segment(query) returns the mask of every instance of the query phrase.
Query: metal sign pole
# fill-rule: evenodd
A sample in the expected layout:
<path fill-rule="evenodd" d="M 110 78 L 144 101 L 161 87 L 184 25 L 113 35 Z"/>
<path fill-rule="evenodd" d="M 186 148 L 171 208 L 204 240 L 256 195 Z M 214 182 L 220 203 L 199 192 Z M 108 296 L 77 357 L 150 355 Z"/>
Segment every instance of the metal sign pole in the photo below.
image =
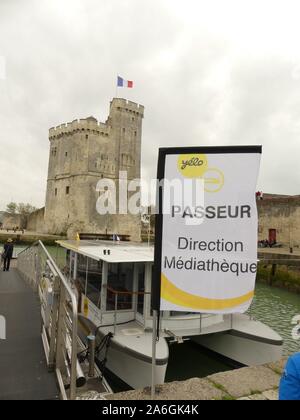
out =
<path fill-rule="evenodd" d="M 150 242 L 151 226 L 151 216 L 149 216 L 148 227 L 148 247 L 150 246 Z"/>
<path fill-rule="evenodd" d="M 156 339 L 157 319 L 157 311 L 155 310 L 153 310 L 153 325 L 152 344 L 152 376 L 151 395 L 151 399 L 153 400 L 155 399 L 156 383 L 155 370 L 156 372 Z"/>

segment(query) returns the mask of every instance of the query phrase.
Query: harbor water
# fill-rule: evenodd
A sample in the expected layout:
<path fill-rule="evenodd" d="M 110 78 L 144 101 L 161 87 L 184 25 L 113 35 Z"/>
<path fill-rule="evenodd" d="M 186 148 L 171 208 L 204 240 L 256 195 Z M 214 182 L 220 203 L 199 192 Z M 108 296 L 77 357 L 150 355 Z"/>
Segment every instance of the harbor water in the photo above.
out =
<path fill-rule="evenodd" d="M 297 341 L 292 338 L 292 320 L 296 315 L 300 315 L 300 295 L 277 288 L 258 283 L 256 289 L 256 293 L 251 312 L 254 317 L 272 328 L 280 335 L 281 335 L 284 341 L 284 356 L 288 355 L 292 353 L 300 351 L 300 341 Z"/>

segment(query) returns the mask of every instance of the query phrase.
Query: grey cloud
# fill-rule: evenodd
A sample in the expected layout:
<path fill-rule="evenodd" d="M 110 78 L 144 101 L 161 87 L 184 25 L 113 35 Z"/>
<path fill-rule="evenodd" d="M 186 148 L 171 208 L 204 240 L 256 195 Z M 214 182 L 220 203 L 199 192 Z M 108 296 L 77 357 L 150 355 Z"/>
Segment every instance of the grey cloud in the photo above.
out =
<path fill-rule="evenodd" d="M 146 178 L 155 177 L 158 146 L 263 143 L 264 155 L 259 188 L 271 192 L 299 194 L 299 167 L 298 163 L 300 126 L 298 121 L 300 80 L 295 77 L 292 61 L 275 54 L 266 57 L 235 54 L 234 45 L 217 31 L 214 21 L 209 22 L 210 30 L 201 26 L 189 25 L 172 12 L 172 2 L 165 1 L 67 0 L 63 2 L 42 0 L 0 1 L 0 55 L 6 59 L 6 80 L 0 80 L 0 113 L 1 135 L 0 174 L 1 187 L 0 208 L 4 208 L 8 200 L 31 201 L 40 207 L 44 202 L 48 157 L 48 128 L 78 118 L 93 115 L 102 120 L 106 119 L 110 99 L 115 95 L 115 81 L 117 73 L 134 80 L 136 87 L 133 92 L 118 92 L 146 106 L 143 139 L 143 173 Z"/>

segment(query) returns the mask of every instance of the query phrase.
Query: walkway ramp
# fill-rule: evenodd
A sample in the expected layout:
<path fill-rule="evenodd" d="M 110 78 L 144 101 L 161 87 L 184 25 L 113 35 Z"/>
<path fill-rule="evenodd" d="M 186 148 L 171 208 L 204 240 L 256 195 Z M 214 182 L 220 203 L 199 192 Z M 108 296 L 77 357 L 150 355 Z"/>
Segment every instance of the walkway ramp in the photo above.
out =
<path fill-rule="evenodd" d="M 10 272 L 0 272 L 0 315 L 4 316 L 6 320 L 6 340 L 0 340 L 0 400 L 49 400 L 58 399 L 59 393 L 56 383 L 55 374 L 48 371 L 41 338 L 41 323 L 40 306 L 37 297 L 32 290 L 23 280 L 19 275 L 16 269 L 12 268 Z"/>

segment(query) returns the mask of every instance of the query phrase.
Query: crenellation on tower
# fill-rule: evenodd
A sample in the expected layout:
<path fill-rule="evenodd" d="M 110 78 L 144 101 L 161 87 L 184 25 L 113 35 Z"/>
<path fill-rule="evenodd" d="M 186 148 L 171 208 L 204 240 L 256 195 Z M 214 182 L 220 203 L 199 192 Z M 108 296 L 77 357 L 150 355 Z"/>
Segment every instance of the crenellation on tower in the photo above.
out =
<path fill-rule="evenodd" d="M 96 135 L 96 134 L 108 137 L 110 131 L 110 127 L 106 124 L 98 121 L 95 117 L 89 117 L 85 119 L 75 120 L 71 122 L 59 125 L 60 126 L 53 127 L 49 129 L 49 139 L 50 141 L 56 138 L 59 138 L 63 136 L 67 136 L 72 135 L 75 133 L 84 132 L 84 131 L 91 132 Z"/>
<path fill-rule="evenodd" d="M 140 178 L 141 152 L 142 120 L 144 116 L 144 106 L 135 103 L 121 98 L 115 98 L 111 101 L 109 115 L 105 123 L 98 121 L 94 116 L 74 120 L 49 129 L 50 148 L 48 178 L 45 214 L 45 225 L 48 233 L 59 233 L 66 232 L 71 237 L 75 231 L 90 233 L 111 233 L 128 234 L 135 240 L 140 238 L 140 220 L 135 216 L 129 215 L 125 218 L 118 215 L 108 217 L 100 216 L 96 211 L 96 201 L 99 196 L 96 190 L 97 182 L 103 178 L 109 178 L 115 180 L 118 189 L 119 171 L 127 171 L 129 180 Z"/>
<path fill-rule="evenodd" d="M 123 98 L 114 98 L 111 102 L 111 109 L 113 108 L 117 108 L 124 111 L 131 113 L 139 113 L 142 117 L 144 114 L 144 106 L 131 101 L 127 100 Z"/>

